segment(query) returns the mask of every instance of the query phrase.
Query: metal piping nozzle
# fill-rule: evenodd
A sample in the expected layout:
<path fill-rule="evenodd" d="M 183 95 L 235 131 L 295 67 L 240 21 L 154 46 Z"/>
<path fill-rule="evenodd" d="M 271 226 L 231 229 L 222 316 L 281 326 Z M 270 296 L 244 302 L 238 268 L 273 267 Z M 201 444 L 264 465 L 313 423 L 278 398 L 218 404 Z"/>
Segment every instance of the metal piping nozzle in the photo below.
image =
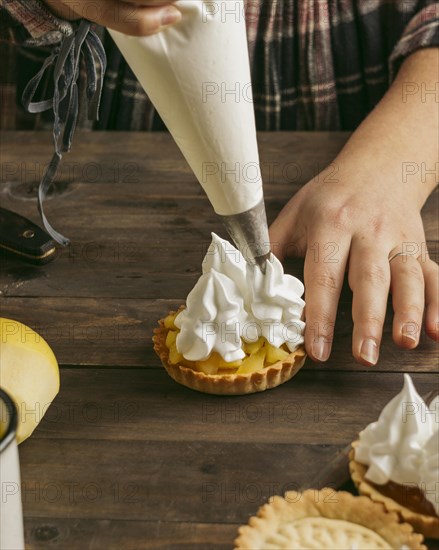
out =
<path fill-rule="evenodd" d="M 256 206 L 244 212 L 238 214 L 225 216 L 220 216 L 225 226 L 227 231 L 242 254 L 248 263 L 258 265 L 262 272 L 265 273 L 266 266 L 266 262 L 271 254 L 267 220 L 263 198 Z"/>

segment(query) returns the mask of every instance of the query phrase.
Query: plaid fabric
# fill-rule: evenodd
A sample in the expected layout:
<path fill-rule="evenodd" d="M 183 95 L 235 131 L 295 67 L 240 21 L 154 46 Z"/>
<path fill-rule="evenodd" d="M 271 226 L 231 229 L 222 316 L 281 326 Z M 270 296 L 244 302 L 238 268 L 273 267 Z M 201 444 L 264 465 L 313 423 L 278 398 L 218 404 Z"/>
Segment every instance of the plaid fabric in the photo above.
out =
<path fill-rule="evenodd" d="M 419 48 L 439 46 L 439 2 L 428 0 L 245 0 L 245 7 L 257 128 L 263 130 L 353 130 L 373 108 L 384 94 L 403 60 Z M 19 128 L 28 127 L 40 128 L 50 126 L 50 120 L 24 114 L 18 99 L 27 80 L 36 73 L 47 52 L 47 45 L 58 42 L 62 35 L 72 33 L 71 24 L 54 17 L 40 0 L 0 0 L 0 39 L 10 43 L 2 46 L 2 59 L 8 58 L 9 73 L 0 81 L 0 92 L 3 113 L 9 113 L 7 117 L 2 116 L 0 125 Z M 100 121 L 93 126 L 97 129 L 140 130 L 165 129 L 152 105 L 108 34 L 102 29 L 102 35 L 108 56 L 108 68 L 105 78 Z M 79 126 L 91 126 L 82 116 Z M 19 46 L 11 47 L 13 41 Z"/>

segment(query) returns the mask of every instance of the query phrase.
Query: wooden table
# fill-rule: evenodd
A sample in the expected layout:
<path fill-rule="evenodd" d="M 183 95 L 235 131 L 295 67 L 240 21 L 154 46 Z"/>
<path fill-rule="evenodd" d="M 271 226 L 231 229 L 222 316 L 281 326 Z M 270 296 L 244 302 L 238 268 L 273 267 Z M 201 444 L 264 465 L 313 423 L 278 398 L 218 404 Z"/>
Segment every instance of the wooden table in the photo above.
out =
<path fill-rule="evenodd" d="M 61 391 L 33 436 L 20 447 L 26 539 L 31 549 L 58 549 L 231 548 L 237 529 L 270 496 L 306 483 L 371 421 L 402 386 L 402 372 L 411 372 L 419 392 L 426 393 L 438 380 L 438 348 L 424 336 L 417 351 L 403 352 L 391 343 L 390 314 L 386 324 L 380 362 L 374 369 L 355 364 L 351 356 L 350 292 L 343 290 L 332 357 L 324 366 L 307 361 L 303 370 L 289 383 L 263 394 L 232 398 L 209 396 L 180 387 L 167 376 L 152 349 L 151 336 L 157 320 L 182 303 L 200 274 L 201 261 L 213 231 L 226 235 L 187 165 L 169 135 L 125 133 L 77 133 L 72 153 L 66 156 L 57 189 L 47 201 L 47 213 L 56 228 L 72 239 L 70 248 L 62 251 L 54 262 L 39 268 L 13 259 L 1 260 L 1 315 L 20 320 L 40 332 L 53 348 L 61 367 Z M 268 133 L 259 135 L 268 215 L 271 221 L 288 198 L 336 155 L 348 136 L 343 133 Z M 39 175 L 52 154 L 52 140 L 47 133 L 3 133 L 1 137 L 2 163 L 1 205 L 39 222 L 35 197 Z M 432 256 L 438 256 L 437 191 L 422 211 Z M 286 270 L 302 278 L 302 260 L 287 261 Z"/>

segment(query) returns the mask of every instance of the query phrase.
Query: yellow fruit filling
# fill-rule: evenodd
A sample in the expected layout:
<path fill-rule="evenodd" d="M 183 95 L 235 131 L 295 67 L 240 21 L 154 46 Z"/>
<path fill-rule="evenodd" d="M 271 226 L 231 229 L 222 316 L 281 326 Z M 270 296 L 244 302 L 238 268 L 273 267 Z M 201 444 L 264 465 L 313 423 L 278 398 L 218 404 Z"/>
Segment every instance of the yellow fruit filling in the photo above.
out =
<path fill-rule="evenodd" d="M 260 337 L 256 342 L 247 343 L 243 342 L 243 350 L 246 355 L 242 360 L 231 362 L 227 362 L 216 352 L 212 352 L 208 358 L 202 361 L 188 361 L 177 351 L 176 340 L 179 330 L 174 323 L 178 312 L 167 316 L 164 320 L 164 327 L 168 330 L 165 343 L 169 351 L 169 363 L 174 365 L 179 364 L 210 375 L 237 374 L 246 374 L 258 371 L 286 358 L 290 353 L 285 343 L 280 349 L 270 344 L 264 337 Z"/>

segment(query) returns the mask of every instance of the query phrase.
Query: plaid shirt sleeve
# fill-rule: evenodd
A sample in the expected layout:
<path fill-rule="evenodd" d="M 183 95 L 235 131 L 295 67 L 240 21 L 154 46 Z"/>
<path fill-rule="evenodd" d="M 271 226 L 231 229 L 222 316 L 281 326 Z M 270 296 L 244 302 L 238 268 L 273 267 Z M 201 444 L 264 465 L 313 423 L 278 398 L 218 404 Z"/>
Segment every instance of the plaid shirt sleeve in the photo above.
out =
<path fill-rule="evenodd" d="M 59 43 L 63 35 L 69 35 L 73 32 L 72 25 L 67 21 L 57 17 L 39 0 L 0 0 L 0 40 L 31 46 L 44 46 Z"/>
<path fill-rule="evenodd" d="M 258 130 L 354 130 L 382 98 L 405 58 L 421 48 L 439 47 L 439 0 L 244 0 L 251 67 L 255 114 Z M 63 36 L 71 34 L 74 25 L 53 15 L 42 0 L 0 0 L 0 40 L 9 40 L 2 46 L 14 51 L 10 61 L 11 73 L 20 72 L 20 83 L 24 82 L 39 70 L 31 56 L 39 48 L 14 48 L 11 43 L 42 46 L 58 43 Z M 108 60 L 99 120 L 93 128 L 102 130 L 164 130 L 164 126 L 145 93 L 109 35 L 102 28 Z M 8 113 L 12 128 L 15 119 L 12 108 Z M 5 105 L 1 76 L 0 72 L 0 97 Z M 17 114 L 23 118 L 23 110 L 18 107 Z M 0 117 L 0 128 L 7 118 Z M 79 126 L 87 124 L 80 118 Z M 8 86 L 15 82 L 10 78 Z"/>
<path fill-rule="evenodd" d="M 389 60 L 389 64 L 390 78 L 393 80 L 402 62 L 410 55 L 419 49 L 427 47 L 439 47 L 439 2 L 431 2 L 418 11 L 409 21 L 400 39 L 395 46 Z"/>

